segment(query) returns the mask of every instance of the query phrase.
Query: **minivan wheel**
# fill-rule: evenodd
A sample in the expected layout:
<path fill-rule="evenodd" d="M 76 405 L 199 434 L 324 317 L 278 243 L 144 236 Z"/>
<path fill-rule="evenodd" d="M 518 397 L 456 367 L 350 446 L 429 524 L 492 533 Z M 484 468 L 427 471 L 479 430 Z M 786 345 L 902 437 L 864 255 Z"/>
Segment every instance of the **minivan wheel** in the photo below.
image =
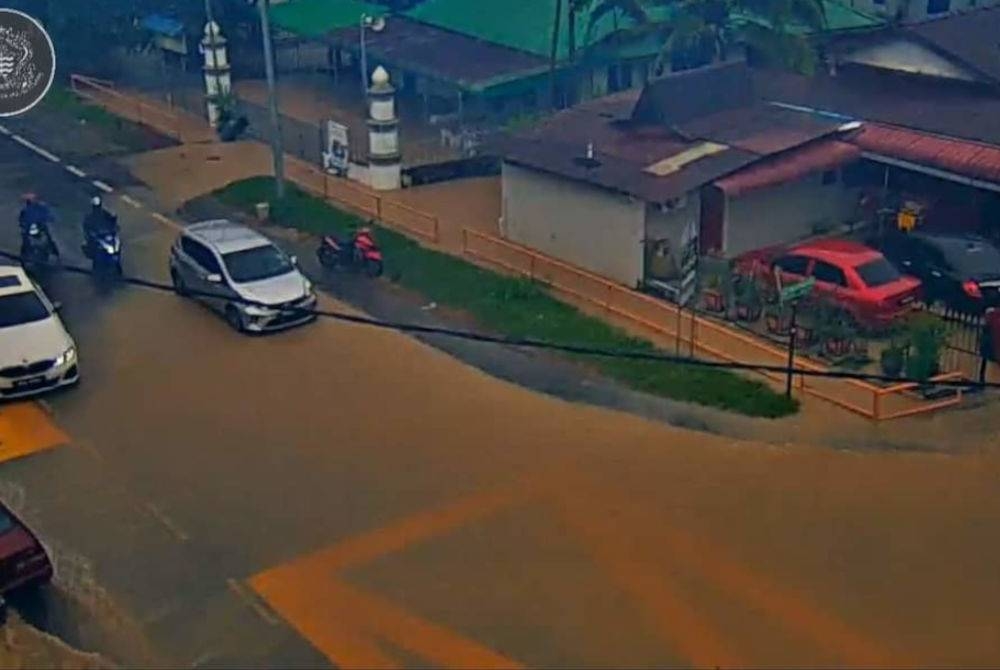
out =
<path fill-rule="evenodd" d="M 185 297 L 189 294 L 185 283 L 183 279 L 176 270 L 172 269 L 170 270 L 171 281 L 177 295 Z"/>
<path fill-rule="evenodd" d="M 239 312 L 233 305 L 228 305 L 225 311 L 225 316 L 226 320 L 233 329 L 241 333 L 245 331 L 242 315 Z"/>

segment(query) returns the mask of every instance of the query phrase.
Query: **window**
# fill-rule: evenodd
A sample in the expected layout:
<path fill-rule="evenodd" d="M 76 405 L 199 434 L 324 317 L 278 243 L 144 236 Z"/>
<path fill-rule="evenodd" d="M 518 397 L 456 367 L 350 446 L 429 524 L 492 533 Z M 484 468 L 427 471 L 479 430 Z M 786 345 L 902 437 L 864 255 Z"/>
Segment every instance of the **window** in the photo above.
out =
<path fill-rule="evenodd" d="M 213 253 L 205 246 L 189 238 L 184 238 L 181 243 L 183 251 L 200 267 L 210 274 L 217 274 L 222 271 Z"/>
<path fill-rule="evenodd" d="M 847 283 L 844 273 L 841 269 L 831 264 L 821 261 L 816 261 L 813 271 L 813 275 L 818 282 L 822 282 L 836 286 L 846 287 Z"/>
<path fill-rule="evenodd" d="M 879 287 L 893 282 L 899 279 L 901 275 L 889 261 L 882 257 L 860 265 L 855 268 L 859 276 L 866 286 L 871 287 Z"/>
<path fill-rule="evenodd" d="M 806 276 L 810 259 L 804 256 L 790 255 L 778 259 L 773 265 L 778 268 L 783 272 L 801 276 Z"/>
<path fill-rule="evenodd" d="M 233 281 L 240 283 L 257 281 L 286 274 L 294 270 L 291 261 L 281 250 L 271 244 L 226 254 L 223 259 Z"/>
<path fill-rule="evenodd" d="M 928 0 L 927 7 L 927 15 L 934 15 L 949 12 L 950 10 L 950 0 Z"/>
<path fill-rule="evenodd" d="M 0 297 L 0 328 L 8 327 L 41 321 L 50 316 L 48 309 L 38 296 L 33 292 L 21 292 L 7 295 Z"/>

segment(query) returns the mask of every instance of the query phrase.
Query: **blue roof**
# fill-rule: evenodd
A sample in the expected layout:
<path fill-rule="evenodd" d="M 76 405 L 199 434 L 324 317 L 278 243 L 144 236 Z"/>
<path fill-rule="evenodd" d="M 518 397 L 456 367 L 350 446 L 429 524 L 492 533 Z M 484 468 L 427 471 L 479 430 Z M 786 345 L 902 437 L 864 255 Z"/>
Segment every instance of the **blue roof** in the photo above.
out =
<path fill-rule="evenodd" d="M 176 37 L 184 33 L 184 26 L 182 22 L 167 16 L 156 14 L 145 16 L 141 23 L 142 27 L 152 32 L 170 37 Z"/>

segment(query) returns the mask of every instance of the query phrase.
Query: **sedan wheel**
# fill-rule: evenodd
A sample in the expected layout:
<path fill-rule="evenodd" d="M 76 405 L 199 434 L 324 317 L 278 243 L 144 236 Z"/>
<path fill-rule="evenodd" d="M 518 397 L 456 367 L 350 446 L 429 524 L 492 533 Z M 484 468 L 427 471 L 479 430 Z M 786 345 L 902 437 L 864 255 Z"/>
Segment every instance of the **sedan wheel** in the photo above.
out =
<path fill-rule="evenodd" d="M 172 269 L 170 273 L 172 284 L 177 295 L 184 297 L 188 296 L 188 289 L 183 279 L 177 271 Z"/>

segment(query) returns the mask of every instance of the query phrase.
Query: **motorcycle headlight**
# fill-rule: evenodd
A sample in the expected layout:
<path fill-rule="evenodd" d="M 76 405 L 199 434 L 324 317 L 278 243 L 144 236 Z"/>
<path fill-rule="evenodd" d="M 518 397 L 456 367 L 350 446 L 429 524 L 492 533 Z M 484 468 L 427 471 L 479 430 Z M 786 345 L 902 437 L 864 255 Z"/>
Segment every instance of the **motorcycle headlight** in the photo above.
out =
<path fill-rule="evenodd" d="M 76 352 L 75 348 L 71 346 L 56 358 L 55 365 L 57 367 L 72 363 L 76 358 Z"/>
<path fill-rule="evenodd" d="M 28 231 L 29 235 L 30 235 L 34 236 L 39 234 L 40 233 L 40 229 L 36 224 L 32 224 L 29 228 Z"/>

